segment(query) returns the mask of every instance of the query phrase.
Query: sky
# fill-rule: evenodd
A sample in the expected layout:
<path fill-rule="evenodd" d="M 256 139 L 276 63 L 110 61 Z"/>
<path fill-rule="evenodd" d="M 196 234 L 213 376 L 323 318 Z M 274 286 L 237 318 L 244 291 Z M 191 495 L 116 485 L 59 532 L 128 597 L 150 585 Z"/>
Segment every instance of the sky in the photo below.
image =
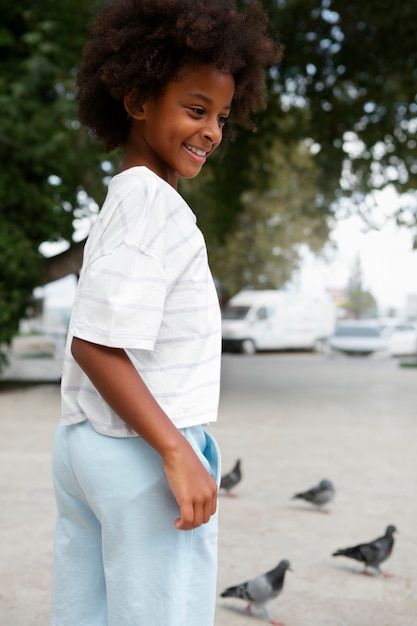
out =
<path fill-rule="evenodd" d="M 410 224 L 414 223 L 414 217 L 416 209 L 416 198 L 411 194 L 399 196 L 391 187 L 373 194 L 372 200 L 368 198 L 368 224 L 362 219 L 357 211 L 353 210 L 348 217 L 339 218 L 331 233 L 330 240 L 335 246 L 328 246 L 329 251 L 325 256 L 327 260 L 320 260 L 307 253 L 297 280 L 301 288 L 342 289 L 347 286 L 355 261 L 359 258 L 361 263 L 363 287 L 373 295 L 377 302 L 380 315 L 387 315 L 390 310 L 401 316 L 407 313 L 406 309 L 409 296 L 417 296 L 417 250 L 413 250 L 413 239 L 417 234 L 416 229 L 406 225 L 398 227 L 393 216 L 400 207 L 409 206 L 409 210 L 404 212 L 403 217 Z"/>
<path fill-rule="evenodd" d="M 412 251 L 413 231 L 407 227 L 398 228 L 392 220 L 379 231 L 367 231 L 359 216 L 353 216 L 339 221 L 330 238 L 337 246 L 336 250 L 328 255 L 328 260 L 321 260 L 310 254 L 306 255 L 302 268 L 296 280 L 302 289 L 343 289 L 347 285 L 355 260 L 360 257 L 362 271 L 363 287 L 372 293 L 378 304 L 380 312 L 384 314 L 391 308 L 401 314 L 405 310 L 408 295 L 417 294 L 417 250 Z"/>

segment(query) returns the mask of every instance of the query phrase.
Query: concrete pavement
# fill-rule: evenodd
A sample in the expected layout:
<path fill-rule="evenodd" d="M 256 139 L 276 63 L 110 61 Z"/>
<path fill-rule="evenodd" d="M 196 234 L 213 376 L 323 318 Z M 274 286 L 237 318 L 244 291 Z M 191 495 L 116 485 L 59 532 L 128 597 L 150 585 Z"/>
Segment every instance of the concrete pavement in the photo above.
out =
<path fill-rule="evenodd" d="M 290 560 L 294 571 L 287 574 L 283 594 L 271 604 L 275 615 L 288 626 L 415 626 L 417 621 L 417 509 L 416 499 L 417 455 L 417 370 L 399 368 L 395 361 L 375 361 L 367 359 L 342 359 L 333 361 L 325 357 L 299 354 L 250 356 L 226 355 L 223 360 L 223 382 L 219 421 L 210 428 L 222 447 L 224 472 L 231 467 L 237 457 L 241 457 L 244 476 L 234 498 L 220 497 L 219 591 L 273 567 L 282 557 Z M 48 625 L 50 569 L 55 508 L 50 475 L 50 452 L 59 410 L 59 385 L 45 384 L 25 387 L 0 387 L 0 625 L 5 626 L 44 626 Z M 395 574 L 394 579 L 364 577 L 359 563 L 330 557 L 333 550 L 377 537 L 390 522 L 399 528 L 393 555 L 382 568 Z M 326 516 L 291 498 L 293 493 L 314 484 L 326 476 L 336 484 L 337 494 Z M 215 626 L 254 626 L 264 620 L 246 615 L 243 601 L 219 598 Z"/>

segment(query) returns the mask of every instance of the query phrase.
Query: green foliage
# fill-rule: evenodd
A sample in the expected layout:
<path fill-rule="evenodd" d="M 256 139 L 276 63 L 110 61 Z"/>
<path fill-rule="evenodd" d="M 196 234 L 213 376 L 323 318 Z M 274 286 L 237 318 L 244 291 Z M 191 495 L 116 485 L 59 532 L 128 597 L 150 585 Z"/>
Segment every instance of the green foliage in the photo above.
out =
<path fill-rule="evenodd" d="M 189 201 L 205 234 L 214 271 L 231 293 L 245 284 L 282 285 L 298 262 L 298 246 L 304 242 L 317 252 L 326 240 L 335 200 L 343 195 L 357 203 L 370 191 L 392 183 L 398 191 L 415 190 L 417 180 L 416 121 L 417 48 L 415 44 L 416 3 L 373 0 L 353 3 L 347 0 L 261 0 L 269 15 L 272 30 L 280 33 L 287 52 L 279 68 L 273 68 L 268 76 L 267 109 L 254 117 L 258 132 L 240 131 L 224 154 L 215 154 L 196 181 L 184 181 L 181 188 Z M 79 192 L 84 190 L 100 204 L 104 194 L 101 146 L 96 145 L 76 121 L 73 87 L 75 71 L 90 20 L 101 0 L 22 0 L 12 3 L 0 0 L 2 19 L 0 31 L 0 245 L 1 342 L 12 337 L 29 301 L 32 288 L 43 281 L 39 274 L 39 246 L 43 241 L 72 240 L 77 218 L 83 215 Z M 119 155 L 111 155 L 115 164 Z"/>
<path fill-rule="evenodd" d="M 28 302 L 33 290 L 33 286 L 39 282 L 41 257 L 33 247 L 31 242 L 16 225 L 8 223 L 0 218 L 0 346 L 10 340 L 10 329 L 16 328 L 16 320 L 20 320 L 25 314 Z"/>
<path fill-rule="evenodd" d="M 354 318 L 358 319 L 370 317 L 375 317 L 377 314 L 377 304 L 375 299 L 371 292 L 364 288 L 363 281 L 360 257 L 357 257 L 353 265 L 351 273 L 345 294 L 345 302 L 344 307 L 350 314 Z"/>
<path fill-rule="evenodd" d="M 352 213 L 371 191 L 393 185 L 399 193 L 416 188 L 417 172 L 416 132 L 417 128 L 417 52 L 413 25 L 417 17 L 417 5 L 374 0 L 353 4 L 345 0 L 262 0 L 270 18 L 271 30 L 279 34 L 287 49 L 279 68 L 272 68 L 268 81 L 267 108 L 254 119 L 258 132 L 240 131 L 224 155 L 209 162 L 201 179 L 183 186 L 207 239 L 214 272 L 232 292 L 247 282 L 256 284 L 260 277 L 268 284 L 284 282 L 298 262 L 293 234 L 294 227 L 303 242 L 317 250 L 327 237 L 329 220 L 338 201 L 343 196 L 351 201 Z M 285 148 L 284 153 L 291 167 L 297 171 L 300 148 L 310 146 L 312 163 L 315 169 L 314 194 L 310 185 L 310 203 L 303 200 L 303 179 L 299 179 L 295 192 L 302 210 L 297 212 L 287 200 L 287 190 L 273 157 L 277 141 Z M 282 230 L 289 228 L 283 243 L 279 239 L 279 229 L 268 230 L 273 242 L 263 241 L 269 249 L 259 250 L 262 216 L 251 210 L 245 199 L 248 193 L 259 199 L 269 199 L 272 192 L 286 214 L 281 223 Z M 303 221 L 311 219 L 311 226 L 303 232 Z M 271 202 L 262 202 L 274 214 L 275 208 Z M 272 254 L 278 247 L 284 251 L 283 256 Z"/>
<path fill-rule="evenodd" d="M 0 28 L 0 157 L 2 164 L 0 179 L 0 254 L 1 258 L 0 281 L 0 342 L 8 341 L 16 330 L 20 319 L 24 316 L 33 288 L 41 282 L 39 245 L 43 242 L 64 239 L 72 241 L 74 213 L 77 207 L 77 193 L 85 178 L 83 171 L 97 172 L 97 150 L 91 148 L 85 132 L 75 122 L 73 84 L 75 65 L 79 57 L 85 36 L 85 26 L 91 15 L 93 3 L 86 0 L 67 0 L 63 2 L 22 0 L 2 7 L 2 24 Z"/>
<path fill-rule="evenodd" d="M 293 272 L 300 263 L 300 244 L 308 244 L 313 251 L 319 251 L 328 237 L 327 209 L 317 191 L 317 182 L 318 172 L 312 160 L 309 149 L 304 145 L 286 146 L 277 140 L 270 148 L 269 161 L 270 174 L 268 188 L 252 188 L 239 197 L 244 208 L 237 214 L 235 227 L 222 242 L 212 237 L 209 241 L 210 263 L 213 272 L 221 284 L 224 297 L 229 297 L 243 288 L 280 288 L 290 279 Z M 207 233 L 211 232 L 207 224 Z"/>
<path fill-rule="evenodd" d="M 338 179 L 345 178 L 342 183 L 345 194 L 363 193 L 392 183 L 400 192 L 417 187 L 416 127 L 417 107 L 416 91 L 417 77 L 417 49 L 415 45 L 415 25 L 417 17 L 417 4 L 410 2 L 393 3 L 389 0 L 371 0 L 353 3 L 347 0 L 264 0 L 263 4 L 268 8 L 273 25 L 283 34 L 286 50 L 277 86 L 287 113 L 306 108 L 310 114 L 308 123 L 297 128 L 302 137 L 310 136 L 321 148 L 316 157 L 323 174 L 322 181 L 326 187 L 326 177 L 334 190 L 338 191 Z"/>

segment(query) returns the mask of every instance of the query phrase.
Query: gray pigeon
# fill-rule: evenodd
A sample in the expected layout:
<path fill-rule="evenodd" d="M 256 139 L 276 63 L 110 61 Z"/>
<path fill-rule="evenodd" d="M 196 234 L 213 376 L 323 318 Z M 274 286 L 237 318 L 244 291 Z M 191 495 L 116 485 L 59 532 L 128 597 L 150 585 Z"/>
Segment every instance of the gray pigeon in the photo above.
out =
<path fill-rule="evenodd" d="M 311 488 L 306 491 L 295 494 L 292 499 L 302 499 L 312 504 L 320 509 L 334 498 L 335 490 L 333 484 L 328 479 L 324 479 L 316 486 Z"/>
<path fill-rule="evenodd" d="M 236 586 L 230 587 L 221 593 L 221 597 L 234 597 L 249 601 L 247 611 L 251 614 L 252 605 L 263 610 L 267 616 L 271 624 L 278 626 L 282 623 L 277 621 L 273 618 L 268 605 L 269 601 L 277 597 L 281 592 L 283 588 L 285 574 L 287 570 L 291 570 L 289 560 L 282 560 L 274 569 L 260 575 L 255 578 Z"/>
<path fill-rule="evenodd" d="M 365 567 L 364 574 L 370 574 L 367 568 L 373 568 L 380 574 L 386 577 L 392 576 L 390 574 L 382 573 L 380 569 L 380 564 L 386 560 L 391 554 L 394 544 L 394 539 L 393 534 L 398 529 L 393 525 L 389 525 L 386 529 L 385 535 L 370 542 L 361 544 L 348 548 L 338 550 L 331 556 L 345 556 L 356 560 L 363 563 Z"/>
<path fill-rule="evenodd" d="M 241 461 L 242 460 L 238 459 L 235 464 L 235 465 L 231 471 L 221 477 L 220 488 L 226 490 L 226 495 L 230 497 L 234 497 L 234 494 L 231 494 L 231 490 L 240 482 L 242 478 L 241 465 Z"/>

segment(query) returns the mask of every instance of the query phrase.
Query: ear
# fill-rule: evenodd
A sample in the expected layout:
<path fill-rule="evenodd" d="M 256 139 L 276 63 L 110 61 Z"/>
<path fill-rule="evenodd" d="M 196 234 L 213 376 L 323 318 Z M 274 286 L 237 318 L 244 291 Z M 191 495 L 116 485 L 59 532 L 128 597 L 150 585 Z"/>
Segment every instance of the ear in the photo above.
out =
<path fill-rule="evenodd" d="M 133 104 L 134 97 L 134 92 L 131 92 L 123 98 L 124 107 L 130 118 L 138 120 L 142 120 L 144 116 L 144 106 L 140 106 L 137 110 Z"/>

